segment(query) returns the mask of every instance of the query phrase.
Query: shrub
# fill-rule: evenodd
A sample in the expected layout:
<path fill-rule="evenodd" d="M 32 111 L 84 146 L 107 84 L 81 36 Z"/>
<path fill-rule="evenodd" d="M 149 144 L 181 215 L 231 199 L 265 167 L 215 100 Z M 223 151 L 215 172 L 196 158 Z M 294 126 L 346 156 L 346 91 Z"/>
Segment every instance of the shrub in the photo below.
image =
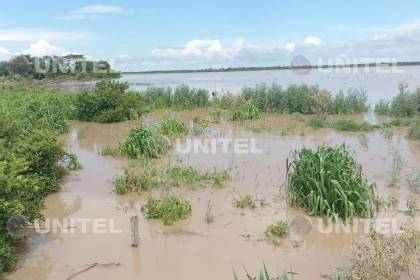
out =
<path fill-rule="evenodd" d="M 247 104 L 242 106 L 237 111 L 233 112 L 232 119 L 234 121 L 242 121 L 252 119 L 259 119 L 260 117 L 260 111 L 255 105 L 251 104 Z"/>
<path fill-rule="evenodd" d="M 145 205 L 146 213 L 146 217 L 150 219 L 162 219 L 165 225 L 169 225 L 173 224 L 177 220 L 185 219 L 190 216 L 192 211 L 191 204 L 187 201 L 183 201 L 178 198 L 173 196 L 169 196 L 162 199 L 156 199 L 152 197 L 149 197 Z"/>
<path fill-rule="evenodd" d="M 250 195 L 244 195 L 234 200 L 234 205 L 239 208 L 243 209 L 247 208 L 252 209 L 254 209 L 256 206 L 254 201 Z"/>
<path fill-rule="evenodd" d="M 342 119 L 340 119 L 334 123 L 334 127 L 338 130 L 343 131 L 354 131 L 352 132 L 362 131 L 366 132 L 367 131 L 371 131 L 375 128 L 372 125 L 366 122 L 361 123 L 357 123 L 352 120 Z"/>
<path fill-rule="evenodd" d="M 374 112 L 380 115 L 389 115 L 391 111 L 389 102 L 382 99 L 375 105 L 375 107 Z"/>
<path fill-rule="evenodd" d="M 357 215 L 364 217 L 370 217 L 375 213 L 378 201 L 374 184 L 370 184 L 364 176 L 362 171 L 362 167 L 356 162 L 344 144 L 337 147 L 321 146 L 314 150 L 304 148 L 293 152 L 287 160 L 287 181 L 289 193 L 289 197 L 292 205 L 308 209 L 311 215 L 319 215 L 326 216 L 336 222 L 340 218 L 346 221 Z"/>
<path fill-rule="evenodd" d="M 279 245 L 281 241 L 281 239 L 286 237 L 289 236 L 290 232 L 289 223 L 286 221 L 282 220 L 270 225 L 269 225 L 265 233 L 266 237 L 275 245 Z"/>
<path fill-rule="evenodd" d="M 171 136 L 176 135 L 178 135 L 186 133 L 187 129 L 184 123 L 183 123 L 177 119 L 172 117 L 166 117 L 160 124 L 160 130 L 162 134 Z"/>
<path fill-rule="evenodd" d="M 150 87 L 148 87 L 145 91 L 141 93 L 144 97 L 146 102 L 151 110 L 156 109 L 158 109 L 167 108 L 171 106 L 171 102 L 172 90 L 170 87 L 166 88 Z"/>
<path fill-rule="evenodd" d="M 175 108 L 181 110 L 186 110 L 193 109 L 197 107 L 203 107 L 207 105 L 209 101 L 209 95 L 207 90 L 201 89 L 190 89 L 187 85 L 183 85 L 176 88 L 174 93 L 172 102 Z"/>
<path fill-rule="evenodd" d="M 314 119 L 310 119 L 308 124 L 310 127 L 317 128 L 323 128 L 327 126 L 328 126 L 328 121 L 326 119 L 316 118 L 312 118 Z"/>
<path fill-rule="evenodd" d="M 157 158 L 165 152 L 167 143 L 165 141 L 163 137 L 158 134 L 155 129 L 149 128 L 141 125 L 136 127 L 132 128 L 128 136 L 124 142 L 120 146 L 120 153 L 124 156 L 132 159 L 147 158 Z"/>
<path fill-rule="evenodd" d="M 410 124 L 408 132 L 408 137 L 411 139 L 416 140 L 420 140 L 420 118 L 418 118 Z"/>

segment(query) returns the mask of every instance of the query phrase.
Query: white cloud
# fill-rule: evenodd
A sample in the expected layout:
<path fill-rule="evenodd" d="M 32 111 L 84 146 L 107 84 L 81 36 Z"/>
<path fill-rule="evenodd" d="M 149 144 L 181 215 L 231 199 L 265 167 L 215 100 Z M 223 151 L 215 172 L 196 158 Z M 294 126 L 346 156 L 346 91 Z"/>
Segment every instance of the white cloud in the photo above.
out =
<path fill-rule="evenodd" d="M 0 56 L 5 55 L 6 55 L 10 54 L 9 50 L 5 48 L 1 47 L 0 48 Z"/>
<path fill-rule="evenodd" d="M 71 52 L 67 50 L 53 45 L 48 42 L 49 41 L 43 40 L 38 40 L 37 42 L 33 43 L 30 44 L 29 48 L 24 50 L 22 54 L 28 54 L 32 56 L 43 57 L 41 56 L 52 55 L 63 56 L 68 54 Z"/>
<path fill-rule="evenodd" d="M 69 12 L 68 14 L 54 17 L 57 19 L 66 20 L 78 19 L 81 20 L 86 19 L 90 19 L 101 18 L 105 15 L 116 14 L 123 14 L 129 12 L 129 11 L 121 7 L 112 5 L 88 5 L 90 6 L 86 6 L 78 8 Z"/>
<path fill-rule="evenodd" d="M 294 51 L 296 47 L 295 43 L 291 42 L 287 42 L 289 43 L 286 43 L 284 48 L 290 53 Z"/>
<path fill-rule="evenodd" d="M 305 38 L 304 43 L 307 47 L 310 47 L 315 46 L 315 47 L 320 45 L 322 40 L 318 37 L 312 36 L 310 36 Z"/>
<path fill-rule="evenodd" d="M 91 35 L 87 33 L 69 32 L 65 32 L 45 29 L 25 28 L 19 28 L 15 29 L 0 29 L 0 42 L 32 42 L 37 40 L 44 39 L 50 41 L 71 42 L 85 40 L 91 38 Z"/>

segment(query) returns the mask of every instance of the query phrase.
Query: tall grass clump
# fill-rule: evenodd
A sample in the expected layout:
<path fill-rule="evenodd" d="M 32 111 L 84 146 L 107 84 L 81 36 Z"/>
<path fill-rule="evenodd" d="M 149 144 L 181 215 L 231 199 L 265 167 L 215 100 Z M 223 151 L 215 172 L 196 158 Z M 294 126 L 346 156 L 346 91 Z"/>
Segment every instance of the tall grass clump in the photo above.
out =
<path fill-rule="evenodd" d="M 294 151 L 287 160 L 287 180 L 289 196 L 292 205 L 308 209 L 311 215 L 316 215 L 325 216 L 335 222 L 341 219 L 345 221 L 351 220 L 355 216 L 372 217 L 376 211 L 378 199 L 376 193 L 376 188 L 374 184 L 369 183 L 363 174 L 361 165 L 356 162 L 344 144 L 337 147 L 321 146 L 314 150 L 306 148 Z"/>
<path fill-rule="evenodd" d="M 172 100 L 172 104 L 176 109 L 181 110 L 186 110 L 193 109 L 199 107 L 205 107 L 209 102 L 209 96 L 208 91 L 204 89 L 200 89 L 190 88 L 185 85 L 181 85 L 176 88 L 173 94 Z"/>
<path fill-rule="evenodd" d="M 162 219 L 165 225 L 171 225 L 178 220 L 185 219 L 191 215 L 192 209 L 191 204 L 187 201 L 183 201 L 177 197 L 173 196 L 169 196 L 162 199 L 156 199 L 152 197 L 149 197 L 145 205 L 146 213 L 146 217 L 150 219 Z"/>
<path fill-rule="evenodd" d="M 173 117 L 165 117 L 163 121 L 160 124 L 160 130 L 162 134 L 170 136 L 183 134 L 187 132 L 187 129 L 184 123 L 177 119 Z"/>
<path fill-rule="evenodd" d="M 391 111 L 390 107 L 390 103 L 388 101 L 381 99 L 375 106 L 374 112 L 377 114 L 382 115 L 389 115 Z"/>
<path fill-rule="evenodd" d="M 120 146 L 120 151 L 121 155 L 133 159 L 157 158 L 166 151 L 167 145 L 168 144 L 162 136 L 157 133 L 156 129 L 147 127 L 140 125 L 131 129 L 130 133 L 125 140 Z"/>
<path fill-rule="evenodd" d="M 322 118 L 312 118 L 314 119 L 310 119 L 308 123 L 309 126 L 315 128 L 323 128 L 328 126 L 329 124 L 327 120 Z"/>
<path fill-rule="evenodd" d="M 281 245 L 281 240 L 286 237 L 290 235 L 290 229 L 288 221 L 282 220 L 279 221 L 268 226 L 265 233 L 266 238 L 273 244 L 277 246 Z"/>

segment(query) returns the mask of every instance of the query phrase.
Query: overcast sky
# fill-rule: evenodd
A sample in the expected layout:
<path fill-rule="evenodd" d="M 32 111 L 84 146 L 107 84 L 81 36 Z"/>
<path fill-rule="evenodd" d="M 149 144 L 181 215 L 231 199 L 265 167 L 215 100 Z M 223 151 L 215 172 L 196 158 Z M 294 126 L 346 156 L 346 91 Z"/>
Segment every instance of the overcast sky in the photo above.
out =
<path fill-rule="evenodd" d="M 373 61 L 420 60 L 420 1 L 389 0 L 373 1 L 272 0 L 238 1 L 221 0 L 203 1 L 84 1 L 80 0 L 66 1 L 31 1 L 16 0 L 1 2 L 0 15 L 0 60 L 22 53 L 36 56 L 49 55 L 64 55 L 70 53 L 84 54 L 89 58 L 109 60 L 119 70 L 190 69 L 221 67 L 289 65 L 295 55 L 304 55 L 314 64 L 356 63 Z"/>

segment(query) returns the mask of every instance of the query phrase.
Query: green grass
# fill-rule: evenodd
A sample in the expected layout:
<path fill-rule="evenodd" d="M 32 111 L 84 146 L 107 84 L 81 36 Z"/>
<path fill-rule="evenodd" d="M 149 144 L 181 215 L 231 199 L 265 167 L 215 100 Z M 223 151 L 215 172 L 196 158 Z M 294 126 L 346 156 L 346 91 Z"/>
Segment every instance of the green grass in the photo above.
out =
<path fill-rule="evenodd" d="M 192 210 L 191 205 L 188 201 L 183 201 L 177 197 L 173 196 L 169 196 L 162 199 L 156 199 L 152 197 L 149 197 L 145 205 L 146 213 L 146 217 L 149 219 L 162 219 L 165 225 L 172 225 L 175 221 L 184 219 L 188 218 L 191 214 Z"/>
<path fill-rule="evenodd" d="M 146 167 L 139 173 L 127 169 L 124 174 L 124 175 L 116 177 L 114 184 L 115 189 L 118 194 L 124 194 L 132 192 L 141 192 L 160 187 L 165 187 L 169 188 L 171 187 L 188 186 L 192 188 L 199 186 L 211 186 L 217 188 L 224 187 L 226 183 L 230 178 L 229 174 L 226 170 L 218 172 L 217 171 L 209 172 L 201 172 L 189 166 L 187 167 L 181 166 L 169 167 L 165 170 L 152 167 Z"/>
<path fill-rule="evenodd" d="M 341 119 L 334 122 L 334 128 L 335 128 L 340 131 L 362 132 L 367 132 L 372 131 L 374 130 L 374 126 L 366 122 L 360 123 L 356 123 L 355 121 L 346 119 Z"/>
<path fill-rule="evenodd" d="M 402 170 L 404 162 L 402 157 L 398 150 L 394 150 L 393 155 L 393 161 L 391 174 L 391 178 L 390 182 L 388 186 L 392 188 L 400 187 L 401 175 Z"/>
<path fill-rule="evenodd" d="M 314 119 L 310 119 L 308 123 L 309 126 L 315 128 L 323 128 L 328 126 L 329 124 L 327 120 L 326 119 L 318 118 L 312 118 Z"/>
<path fill-rule="evenodd" d="M 284 238 L 288 237 L 290 233 L 290 229 L 289 224 L 287 221 L 282 220 L 268 226 L 265 233 L 266 238 L 272 243 L 277 246 L 281 244 L 281 240 Z"/>
<path fill-rule="evenodd" d="M 412 196 L 409 196 L 406 202 L 407 209 L 406 213 L 411 216 L 414 217 L 418 211 L 418 203 L 416 197 Z"/>
<path fill-rule="evenodd" d="M 251 196 L 252 195 L 243 195 L 235 199 L 234 200 L 234 205 L 239 208 L 244 209 L 246 208 L 251 209 L 255 209 L 256 206 L 254 201 Z"/>
<path fill-rule="evenodd" d="M 376 211 L 378 199 L 376 193 L 376 189 L 375 185 L 368 182 L 363 173 L 362 168 L 353 158 L 344 144 L 337 147 L 321 146 L 314 150 L 306 148 L 292 152 L 286 163 L 287 173 L 287 180 L 289 196 L 292 205 L 308 209 L 310 215 L 315 215 L 326 216 L 333 221 L 337 221 L 340 218 L 347 221 L 353 218 L 353 216 L 372 217 Z"/>
<path fill-rule="evenodd" d="M 263 270 L 261 270 L 258 276 L 259 277 L 253 276 L 245 269 L 246 275 L 246 279 L 249 280 L 287 280 L 289 279 L 289 275 L 292 275 L 292 277 L 294 273 L 285 272 L 283 273 L 276 273 L 278 274 L 274 277 L 270 276 L 270 274 L 265 264 L 264 265 Z M 234 280 L 239 280 L 239 277 L 235 271 L 234 274 Z"/>
<path fill-rule="evenodd" d="M 165 135 L 171 136 L 184 134 L 188 131 L 184 123 L 177 119 L 173 117 L 165 117 L 163 121 L 160 124 L 160 132 Z"/>
<path fill-rule="evenodd" d="M 157 133 L 156 129 L 146 127 L 142 125 L 132 128 L 128 136 L 125 140 L 120 146 L 120 154 L 131 159 L 157 158 L 165 152 L 167 144 L 162 136 Z"/>

